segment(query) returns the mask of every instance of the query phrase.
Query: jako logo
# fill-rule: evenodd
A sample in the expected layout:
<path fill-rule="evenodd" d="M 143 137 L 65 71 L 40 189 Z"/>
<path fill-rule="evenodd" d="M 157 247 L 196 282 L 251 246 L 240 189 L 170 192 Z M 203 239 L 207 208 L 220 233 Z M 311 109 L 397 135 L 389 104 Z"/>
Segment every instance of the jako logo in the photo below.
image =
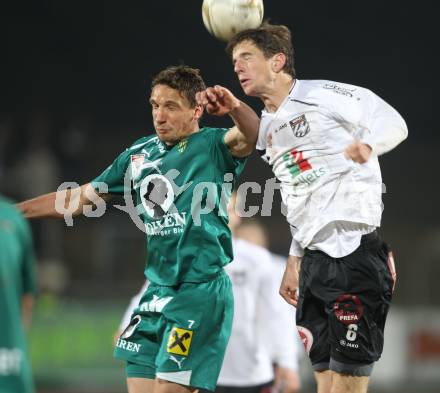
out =
<path fill-rule="evenodd" d="M 286 163 L 287 167 L 288 167 L 290 172 L 294 177 L 305 171 L 313 169 L 308 160 L 303 158 L 303 152 L 299 152 L 294 149 L 284 154 L 283 159 Z"/>

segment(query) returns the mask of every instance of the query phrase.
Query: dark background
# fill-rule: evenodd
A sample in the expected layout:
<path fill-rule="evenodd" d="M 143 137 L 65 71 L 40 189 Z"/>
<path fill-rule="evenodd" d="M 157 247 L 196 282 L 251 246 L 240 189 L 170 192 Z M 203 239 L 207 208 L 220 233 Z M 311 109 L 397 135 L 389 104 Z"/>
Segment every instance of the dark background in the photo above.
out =
<path fill-rule="evenodd" d="M 140 137 L 153 132 L 148 99 L 151 77 L 168 65 L 184 63 L 201 69 L 207 84 L 223 84 L 260 112 L 260 101 L 243 96 L 222 43 L 211 37 L 202 24 L 200 0 L 150 1 L 53 1 L 3 2 L 0 11 L 0 191 L 17 201 L 55 190 L 63 181 L 88 182 L 103 171 L 120 152 Z M 328 79 L 370 88 L 397 109 L 407 121 L 410 137 L 396 149 L 380 158 L 386 193 L 383 197 L 385 206 L 381 234 L 394 247 L 399 277 L 389 334 L 396 337 L 413 322 L 424 328 L 431 326 L 437 341 L 440 325 L 430 312 L 440 305 L 438 282 L 440 275 L 439 166 L 438 162 L 440 137 L 433 117 L 439 103 L 433 89 L 438 83 L 438 16 L 431 2 L 371 1 L 365 2 L 343 1 L 265 0 L 265 16 L 275 23 L 285 24 L 292 30 L 297 74 L 300 79 Z M 40 290 L 31 338 L 32 364 L 39 391 L 124 392 L 122 364 L 111 359 L 112 338 L 128 300 L 142 286 L 145 249 L 144 236 L 124 213 L 110 207 L 101 219 L 76 218 L 72 228 L 59 221 L 44 220 L 32 223 L 38 254 Z M 270 217 L 260 217 L 270 232 L 271 250 L 286 255 L 290 244 L 290 235 L 277 198 Z M 406 355 L 404 372 L 394 387 L 399 391 L 423 391 L 428 362 Z M 273 175 L 258 157 L 252 156 L 240 181 L 264 182 Z M 404 342 L 390 343 L 391 355 L 379 369 L 394 371 L 402 357 L 400 349 L 408 347 L 410 355 L 416 340 L 404 338 Z M 231 120 L 206 117 L 201 124 L 230 126 Z M 310 370 L 304 366 L 304 391 L 313 391 Z M 261 195 L 249 196 L 251 204 L 261 203 Z M 432 375 L 437 375 L 438 363 L 431 363 Z M 440 348 L 427 340 L 427 348 Z"/>
<path fill-rule="evenodd" d="M 2 5 L 0 20 L 1 52 L 0 77 L 1 94 L 0 115 L 0 188 L 6 195 L 19 200 L 54 190 L 63 181 L 86 182 L 95 177 L 124 149 L 136 139 L 153 131 L 148 100 L 150 78 L 167 65 L 184 63 L 201 69 L 207 84 L 224 84 L 260 112 L 262 106 L 258 100 L 243 97 L 222 43 L 210 36 L 201 21 L 201 1 L 144 1 L 127 2 L 43 1 Z M 368 87 L 394 106 L 408 122 L 409 138 L 395 150 L 380 159 L 386 188 L 382 235 L 395 247 L 400 281 L 395 301 L 402 304 L 440 304 L 436 283 L 440 273 L 440 228 L 437 204 L 439 193 L 437 152 L 440 139 L 434 121 L 436 71 L 438 48 L 436 35 L 437 16 L 429 2 L 405 3 L 394 1 L 351 2 L 270 0 L 265 2 L 265 17 L 289 27 L 293 34 L 296 70 L 300 79 L 328 79 Z M 101 220 L 76 219 L 74 229 L 45 222 L 34 224 L 37 245 L 41 259 L 55 261 L 66 268 L 68 279 L 60 292 L 75 295 L 129 296 L 142 282 L 143 252 L 143 236 L 125 215 L 111 208 Z M 271 217 L 261 218 L 270 230 L 272 250 L 286 255 L 290 243 L 288 230 L 277 203 Z M 263 182 L 273 175 L 258 158 L 252 157 L 242 179 Z M 230 120 L 205 117 L 201 124 L 230 125 Z M 41 152 L 47 171 L 39 165 L 41 158 L 36 152 Z"/>

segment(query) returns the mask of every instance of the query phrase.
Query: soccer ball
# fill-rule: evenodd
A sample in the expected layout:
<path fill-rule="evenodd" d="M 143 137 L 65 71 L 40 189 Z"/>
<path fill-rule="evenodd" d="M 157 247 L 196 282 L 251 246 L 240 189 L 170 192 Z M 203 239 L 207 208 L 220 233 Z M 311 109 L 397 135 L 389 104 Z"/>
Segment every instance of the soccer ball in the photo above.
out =
<path fill-rule="evenodd" d="M 262 22 L 264 11 L 263 0 L 204 0 L 202 7 L 202 15 L 204 24 L 208 31 L 217 38 L 223 41 L 228 41 L 237 33 L 243 30 L 259 27 Z"/>

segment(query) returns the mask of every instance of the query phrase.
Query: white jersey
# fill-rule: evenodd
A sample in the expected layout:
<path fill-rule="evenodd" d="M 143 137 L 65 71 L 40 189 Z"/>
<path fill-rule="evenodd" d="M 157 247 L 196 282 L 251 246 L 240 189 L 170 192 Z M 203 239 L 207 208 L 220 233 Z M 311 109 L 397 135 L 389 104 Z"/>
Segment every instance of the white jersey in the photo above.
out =
<path fill-rule="evenodd" d="M 279 289 L 284 273 L 286 265 L 287 257 L 271 253 L 271 274 L 276 283 L 276 295 L 273 300 L 277 309 L 276 318 L 271 318 L 274 322 L 271 327 L 268 323 L 265 327 L 273 329 L 266 334 L 271 338 L 268 342 L 272 362 L 277 364 L 278 366 L 294 370 L 298 370 L 298 357 L 300 353 L 305 353 L 304 348 L 299 336 L 296 326 L 295 318 L 296 314 L 296 308 L 286 302 L 279 294 Z"/>
<path fill-rule="evenodd" d="M 377 156 L 390 150 L 408 136 L 405 122 L 395 109 L 369 90 L 356 86 L 323 80 L 296 80 L 293 88 L 275 113 L 262 112 L 257 148 L 272 167 L 274 174 L 281 183 L 282 198 L 288 209 L 287 219 L 292 228 L 293 240 L 290 255 L 302 256 L 303 248 L 319 249 L 334 257 L 341 257 L 350 253 L 359 245 L 361 235 L 370 232 L 380 225 L 382 208 L 381 196 L 382 190 L 382 180 Z M 345 158 L 344 151 L 356 139 L 371 146 L 373 154 L 366 164 L 358 164 Z"/>
<path fill-rule="evenodd" d="M 140 290 L 136 295 L 131 298 L 129 305 L 124 313 L 124 314 L 119 326 L 119 331 L 122 332 L 129 324 L 130 323 L 133 312 L 135 309 L 139 304 L 142 297 L 142 296 L 148 287 L 149 283 L 148 280 L 146 280 Z"/>
<path fill-rule="evenodd" d="M 281 366 L 296 369 L 296 353 L 297 347 L 295 341 L 296 330 L 294 308 L 284 303 L 278 292 L 281 279 L 280 270 L 275 267 L 270 253 L 265 249 L 240 239 L 233 239 L 234 261 L 224 268 L 227 272 L 231 279 L 234 296 L 234 316 L 231 335 L 218 381 L 219 386 L 252 386 L 267 383 L 274 379 L 273 363 L 277 362 Z"/>

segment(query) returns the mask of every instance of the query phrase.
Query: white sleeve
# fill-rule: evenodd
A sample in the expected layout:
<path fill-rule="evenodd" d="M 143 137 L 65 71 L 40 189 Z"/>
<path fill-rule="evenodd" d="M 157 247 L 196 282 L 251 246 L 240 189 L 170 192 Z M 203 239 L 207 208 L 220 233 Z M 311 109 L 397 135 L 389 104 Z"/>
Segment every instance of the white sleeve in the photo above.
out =
<path fill-rule="evenodd" d="M 404 120 L 398 112 L 381 98 L 369 90 L 361 87 L 346 85 L 341 84 L 338 89 L 328 90 L 323 97 L 326 104 L 335 118 L 339 118 L 340 121 L 346 123 L 348 130 L 352 133 L 353 137 L 371 146 L 374 154 L 379 155 L 383 154 L 391 150 L 406 138 L 408 134 L 407 126 Z M 351 89 L 345 87 L 350 86 Z M 344 92 L 343 96 L 340 92 Z"/>
<path fill-rule="evenodd" d="M 257 151 L 265 151 L 267 147 L 266 139 L 266 135 L 268 131 L 268 129 L 267 129 L 269 125 L 267 119 L 264 115 L 264 112 L 261 116 L 258 135 L 256 146 Z"/>
<path fill-rule="evenodd" d="M 143 294 L 148 286 L 148 282 L 146 281 L 139 292 L 133 297 L 132 297 L 128 306 L 124 313 L 120 323 L 119 326 L 119 330 L 122 331 L 127 327 L 130 322 L 134 309 L 138 306 L 141 298 Z"/>
<path fill-rule="evenodd" d="M 276 359 L 279 346 L 278 340 L 282 340 L 279 336 L 282 329 L 278 318 L 280 308 L 278 301 L 279 282 L 278 282 L 271 268 L 270 254 L 268 252 L 268 257 L 267 261 L 260 260 L 258 263 L 266 265 L 264 271 L 261 272 L 258 308 L 257 312 L 258 324 L 260 331 L 260 342 L 266 346 L 266 350 L 272 362 Z"/>
<path fill-rule="evenodd" d="M 290 228 L 292 236 L 292 240 L 289 252 L 289 255 L 298 257 L 302 257 L 304 254 L 304 250 L 301 246 L 295 239 L 294 237 L 298 229 L 290 225 Z"/>
<path fill-rule="evenodd" d="M 371 146 L 374 154 L 379 155 L 383 154 L 393 149 L 402 141 L 407 138 L 408 132 L 407 126 L 404 120 L 396 110 L 382 99 L 370 91 L 368 91 L 371 103 L 370 112 L 365 114 L 365 127 L 369 132 L 360 140 L 370 146 Z"/>
<path fill-rule="evenodd" d="M 294 307 L 288 304 L 281 299 L 286 304 L 283 304 L 277 318 L 279 322 L 280 330 L 274 343 L 274 350 L 273 362 L 279 366 L 285 368 L 296 370 L 298 369 L 298 350 L 297 335 L 298 335 L 295 322 L 295 311 Z"/>

